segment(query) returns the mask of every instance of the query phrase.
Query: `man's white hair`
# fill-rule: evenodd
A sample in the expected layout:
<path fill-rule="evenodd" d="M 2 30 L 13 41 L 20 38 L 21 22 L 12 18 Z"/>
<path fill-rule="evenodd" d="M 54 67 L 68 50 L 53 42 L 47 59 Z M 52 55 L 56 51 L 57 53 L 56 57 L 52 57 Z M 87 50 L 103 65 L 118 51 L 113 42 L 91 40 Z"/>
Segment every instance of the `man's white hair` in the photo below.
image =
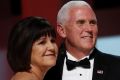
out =
<path fill-rule="evenodd" d="M 77 0 L 79 1 L 70 1 L 68 2 L 64 5 L 62 7 L 59 11 L 57 17 L 57 24 L 59 24 L 64 25 L 64 24 L 67 20 L 69 16 L 69 14 L 68 14 L 70 9 L 74 7 L 79 7 L 86 6 L 90 8 L 92 7 L 87 3 L 88 2 Z"/>

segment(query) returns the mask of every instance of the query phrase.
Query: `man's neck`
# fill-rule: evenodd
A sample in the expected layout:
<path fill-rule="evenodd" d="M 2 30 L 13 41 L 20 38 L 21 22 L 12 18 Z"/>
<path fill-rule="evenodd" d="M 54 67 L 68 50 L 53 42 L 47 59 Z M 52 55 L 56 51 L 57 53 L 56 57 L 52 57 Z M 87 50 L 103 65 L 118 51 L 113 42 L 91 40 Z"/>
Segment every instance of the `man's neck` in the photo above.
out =
<path fill-rule="evenodd" d="M 90 50 L 85 50 L 87 51 L 83 50 L 77 50 L 73 48 L 67 48 L 66 46 L 66 48 L 68 52 L 69 53 L 74 57 L 77 59 L 80 59 L 86 56 L 90 55 L 93 50 L 94 49 Z"/>

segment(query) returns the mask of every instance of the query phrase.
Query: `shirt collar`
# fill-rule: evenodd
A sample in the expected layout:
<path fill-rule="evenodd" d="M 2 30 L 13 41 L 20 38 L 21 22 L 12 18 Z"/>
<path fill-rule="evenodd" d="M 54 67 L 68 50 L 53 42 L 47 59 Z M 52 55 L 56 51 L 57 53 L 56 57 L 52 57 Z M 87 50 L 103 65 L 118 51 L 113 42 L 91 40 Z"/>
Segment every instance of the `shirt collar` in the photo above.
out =
<path fill-rule="evenodd" d="M 68 59 L 75 61 L 79 61 L 85 59 L 85 58 L 89 58 L 91 53 L 92 53 L 94 49 L 92 49 L 89 54 L 90 55 L 85 56 L 82 58 L 78 60 L 78 59 L 73 56 L 67 51 L 66 50 L 66 55 Z"/>

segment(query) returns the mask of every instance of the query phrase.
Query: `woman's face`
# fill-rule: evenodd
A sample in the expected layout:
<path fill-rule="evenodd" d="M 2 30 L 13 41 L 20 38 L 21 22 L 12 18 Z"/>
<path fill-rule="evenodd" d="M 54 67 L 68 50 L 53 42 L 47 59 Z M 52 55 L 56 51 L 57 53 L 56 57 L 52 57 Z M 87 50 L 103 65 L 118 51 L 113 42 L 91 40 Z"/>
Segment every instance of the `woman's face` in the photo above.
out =
<path fill-rule="evenodd" d="M 36 41 L 33 43 L 32 49 L 31 60 L 31 64 L 32 66 L 43 67 L 51 67 L 55 65 L 56 63 L 57 56 L 58 50 L 58 48 L 54 38 L 50 36 L 43 36 L 41 37 Z"/>

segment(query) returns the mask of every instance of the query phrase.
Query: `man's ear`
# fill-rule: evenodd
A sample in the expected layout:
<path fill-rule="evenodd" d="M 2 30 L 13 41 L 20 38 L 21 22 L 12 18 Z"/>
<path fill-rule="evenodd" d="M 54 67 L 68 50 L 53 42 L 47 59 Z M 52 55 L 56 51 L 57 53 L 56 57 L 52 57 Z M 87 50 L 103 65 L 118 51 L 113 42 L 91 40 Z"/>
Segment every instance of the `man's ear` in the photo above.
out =
<path fill-rule="evenodd" d="M 59 35 L 63 38 L 67 37 L 66 36 L 66 34 L 64 26 L 63 26 L 59 24 L 57 24 L 57 31 Z"/>

